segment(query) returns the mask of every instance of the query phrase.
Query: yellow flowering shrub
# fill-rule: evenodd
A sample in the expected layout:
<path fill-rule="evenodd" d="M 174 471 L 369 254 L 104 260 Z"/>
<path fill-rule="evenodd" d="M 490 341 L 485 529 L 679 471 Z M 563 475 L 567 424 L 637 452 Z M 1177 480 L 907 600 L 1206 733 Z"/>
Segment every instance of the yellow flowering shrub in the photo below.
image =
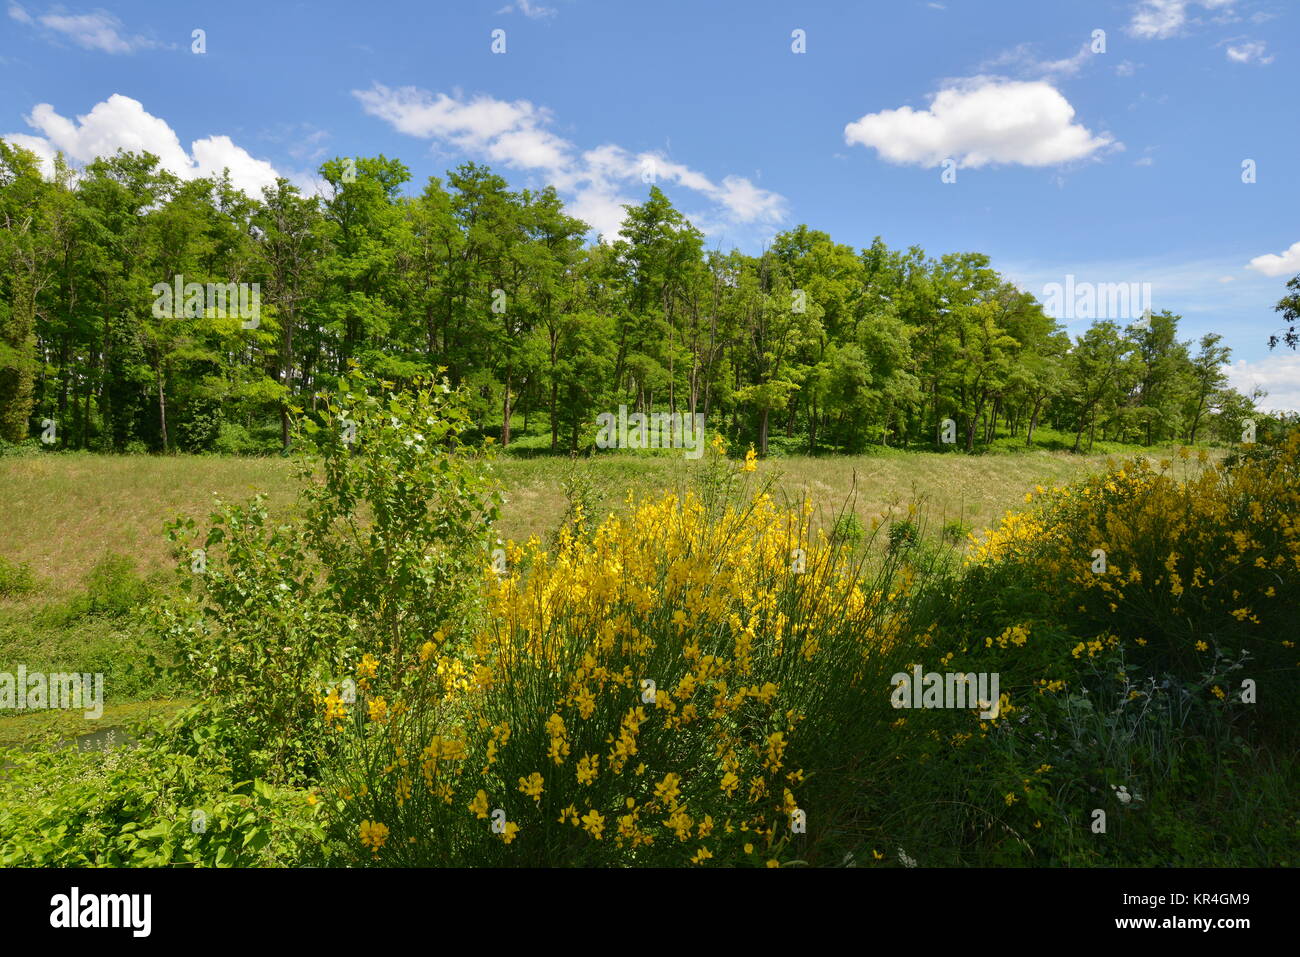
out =
<path fill-rule="evenodd" d="M 1299 664 L 1293 645 L 1300 627 L 1295 593 L 1300 580 L 1300 433 L 1294 433 L 1278 448 L 1251 447 L 1220 465 L 1211 464 L 1202 452 L 1200 470 L 1185 480 L 1175 479 L 1166 463 L 1155 465 L 1144 459 L 1111 464 L 1105 471 L 1076 484 L 1041 492 L 1032 508 L 1008 516 L 973 549 L 969 559 L 976 564 L 1012 563 L 1026 570 L 1057 605 L 1062 616 L 1081 624 L 1078 633 L 1112 632 L 1134 642 L 1137 652 L 1188 676 L 1205 670 L 1208 655 L 1233 655 L 1245 648 L 1265 667 L 1293 669 Z M 1085 642 L 1074 649 L 1074 657 L 1094 654 Z"/>
<path fill-rule="evenodd" d="M 448 639 L 437 652 L 383 657 L 368 675 L 384 702 L 340 724 L 336 704 L 322 703 L 321 719 L 347 731 L 335 775 L 350 796 L 335 803 L 343 820 L 383 821 L 394 837 L 368 854 L 388 863 L 611 864 L 734 864 L 788 858 L 817 821 L 816 811 L 800 804 L 806 781 L 800 759 L 834 733 L 834 700 L 861 710 L 869 660 L 886 652 L 904 619 L 911 572 L 892 563 L 872 585 L 833 542 L 810 534 L 811 505 L 784 510 L 761 490 L 744 505 L 708 505 L 689 492 L 630 504 L 625 514 L 610 516 L 585 537 L 571 521 L 548 549 L 537 541 L 505 547 L 509 574 L 486 568 L 482 586 L 484 613 L 478 625 L 447 623 Z M 868 689 L 884 707 L 885 687 Z"/>

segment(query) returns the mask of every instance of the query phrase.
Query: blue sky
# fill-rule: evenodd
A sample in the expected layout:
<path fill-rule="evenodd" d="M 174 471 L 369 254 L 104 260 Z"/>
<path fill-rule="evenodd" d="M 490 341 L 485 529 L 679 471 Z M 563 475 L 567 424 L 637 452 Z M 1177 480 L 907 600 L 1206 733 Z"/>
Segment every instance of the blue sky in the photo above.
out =
<path fill-rule="evenodd" d="M 402 3 L 49 4 L 0 0 L 0 134 L 48 156 L 60 148 L 77 162 L 122 147 L 152 150 L 182 176 L 229 168 L 251 191 L 278 172 L 310 189 L 316 164 L 327 157 L 383 154 L 400 158 L 413 170 L 412 191 L 465 159 L 485 160 L 518 186 L 556 183 L 576 214 L 607 233 L 617 228 L 621 204 L 644 198 L 646 172 L 718 247 L 756 251 L 779 230 L 804 222 L 858 248 L 880 234 L 893 248 L 920 244 L 930 255 L 970 250 L 988 253 L 998 269 L 1039 297 L 1050 282 L 1151 283 L 1153 307 L 1183 314 L 1183 339 L 1219 331 L 1234 350 L 1233 384 L 1268 388 L 1267 406 L 1300 410 L 1300 357 L 1269 353 L 1265 339 L 1281 325 L 1272 308 L 1300 267 L 1300 129 L 1295 108 L 1299 6 L 1287 0 L 1116 0 L 1090 3 L 897 0 L 891 3 L 520 0 Z M 505 53 L 493 53 L 493 30 L 504 30 Z M 1241 181 L 1244 161 L 1255 161 L 1255 183 Z M 195 29 L 204 30 L 205 53 L 192 52 Z"/>

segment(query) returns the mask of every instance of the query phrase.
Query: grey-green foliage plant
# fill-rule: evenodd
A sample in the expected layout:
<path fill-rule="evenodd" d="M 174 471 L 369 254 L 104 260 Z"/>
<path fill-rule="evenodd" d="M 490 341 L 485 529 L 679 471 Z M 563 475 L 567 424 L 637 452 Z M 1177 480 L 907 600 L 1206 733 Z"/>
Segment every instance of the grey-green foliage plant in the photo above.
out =
<path fill-rule="evenodd" d="M 444 381 L 419 381 L 400 391 L 354 368 L 318 408 L 319 420 L 298 415 L 296 475 L 303 486 L 298 505 L 287 517 L 272 518 L 261 495 L 243 506 L 218 502 L 205 532 L 189 517 L 170 524 L 168 531 L 179 557 L 180 595 L 157 612 L 179 674 L 200 695 L 219 732 L 215 741 L 240 775 L 286 781 L 312 780 L 327 751 L 322 699 L 365 654 L 412 655 L 447 623 L 468 621 L 474 615 L 474 581 L 490 561 L 489 545 L 501 498 L 484 452 L 469 448 L 461 438 L 471 426 L 462 397 Z"/>

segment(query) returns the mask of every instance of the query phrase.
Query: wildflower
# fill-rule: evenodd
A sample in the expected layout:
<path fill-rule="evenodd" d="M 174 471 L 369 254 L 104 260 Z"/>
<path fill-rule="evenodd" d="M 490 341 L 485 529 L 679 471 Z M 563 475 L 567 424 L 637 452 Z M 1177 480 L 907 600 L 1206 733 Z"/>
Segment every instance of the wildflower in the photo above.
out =
<path fill-rule="evenodd" d="M 363 846 L 370 848 L 376 856 L 379 849 L 386 843 L 389 833 L 388 827 L 382 823 L 363 820 L 360 825 L 360 839 Z"/>
<path fill-rule="evenodd" d="M 604 826 L 605 818 L 594 809 L 589 809 L 588 813 L 582 817 L 583 828 L 596 839 L 601 840 Z"/>
<path fill-rule="evenodd" d="M 327 726 L 332 726 L 335 721 L 340 721 L 348 716 L 347 708 L 335 688 L 331 688 L 329 693 L 325 700 L 326 709 L 325 718 Z"/>
<path fill-rule="evenodd" d="M 363 657 L 361 661 L 357 666 L 356 671 L 358 678 L 365 679 L 374 677 L 377 673 L 378 661 L 372 654 L 367 653 Z"/>
<path fill-rule="evenodd" d="M 756 470 L 757 454 L 752 444 L 751 444 L 745 457 L 745 461 L 742 470 L 746 472 L 753 472 Z"/>
<path fill-rule="evenodd" d="M 536 803 L 540 803 L 540 797 L 544 789 L 543 780 L 539 772 L 532 772 L 527 779 L 520 776 L 518 789 L 524 794 L 533 798 Z"/>
<path fill-rule="evenodd" d="M 675 805 L 676 799 L 680 793 L 680 779 L 677 774 L 669 772 L 665 776 L 662 781 L 656 784 L 654 789 L 655 797 L 669 807 Z"/>
<path fill-rule="evenodd" d="M 469 803 L 468 807 L 470 811 L 475 813 L 478 818 L 485 819 L 488 817 L 488 797 L 485 791 L 480 789 Z"/>

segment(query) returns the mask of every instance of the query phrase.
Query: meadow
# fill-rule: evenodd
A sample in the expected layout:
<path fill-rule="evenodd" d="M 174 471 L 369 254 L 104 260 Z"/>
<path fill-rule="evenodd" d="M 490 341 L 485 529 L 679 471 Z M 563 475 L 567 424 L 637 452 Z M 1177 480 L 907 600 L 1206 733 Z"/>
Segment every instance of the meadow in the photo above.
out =
<path fill-rule="evenodd" d="M 834 458 L 753 455 L 715 443 L 702 460 L 620 453 L 577 459 L 515 453 L 485 457 L 463 410 L 437 390 L 386 396 L 358 373 L 360 447 L 305 422 L 306 459 L 175 456 L 17 455 L 0 459 L 9 510 L 0 529 L 0 649 L 29 670 L 104 672 L 110 691 L 98 729 L 119 728 L 132 744 L 101 752 L 59 747 L 86 727 L 75 714 L 41 711 L 0 716 L 8 798 L 0 804 L 0 857 L 6 864 L 652 866 L 1283 865 L 1295 862 L 1296 525 L 1300 438 L 1231 449 L 1150 448 L 1115 456 L 1007 449 L 981 456 L 903 451 Z M 1000 676 L 999 701 L 899 710 L 890 693 L 914 669 Z"/>

